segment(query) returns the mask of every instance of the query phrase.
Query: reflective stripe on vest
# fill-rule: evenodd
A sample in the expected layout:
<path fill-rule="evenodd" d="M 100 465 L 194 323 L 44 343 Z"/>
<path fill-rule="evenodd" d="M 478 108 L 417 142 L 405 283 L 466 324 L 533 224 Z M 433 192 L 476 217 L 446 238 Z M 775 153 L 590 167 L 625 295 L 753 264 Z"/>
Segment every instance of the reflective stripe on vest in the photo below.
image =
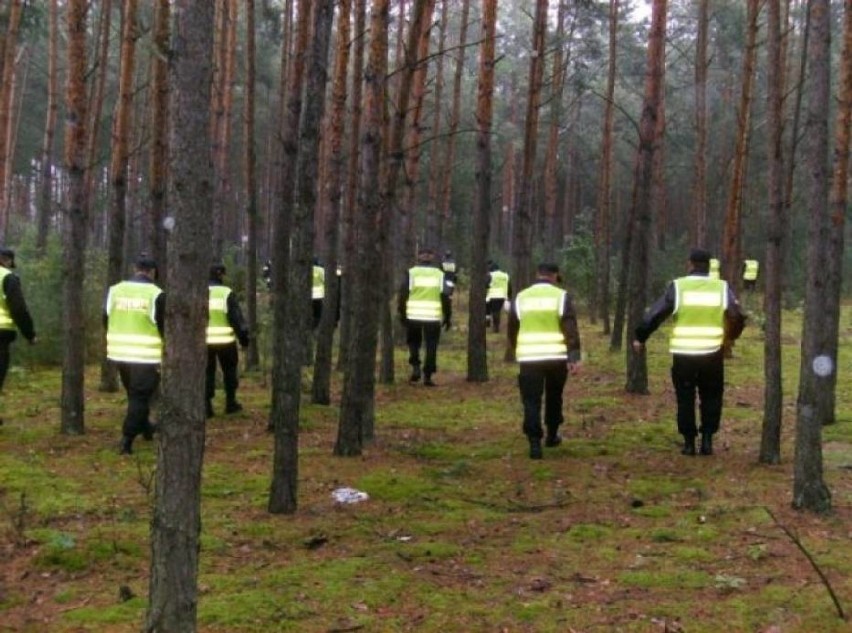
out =
<path fill-rule="evenodd" d="M 756 281 L 758 276 L 759 266 L 759 262 L 756 260 L 750 259 L 745 261 L 745 268 L 743 274 L 743 279 L 747 281 Z"/>
<path fill-rule="evenodd" d="M 315 265 L 313 266 L 312 281 L 312 300 L 324 299 L 325 293 L 325 271 L 323 267 Z"/>
<path fill-rule="evenodd" d="M 487 290 L 486 300 L 499 299 L 506 299 L 508 295 L 509 276 L 506 272 L 497 270 L 491 273 L 491 282 Z"/>
<path fill-rule="evenodd" d="M 709 268 L 708 277 L 711 279 L 720 279 L 720 262 L 717 258 L 712 258 L 709 262 Z"/>
<path fill-rule="evenodd" d="M 674 354 L 701 355 L 713 353 L 720 349 L 724 339 L 724 313 L 727 306 L 727 283 L 721 280 L 698 276 L 689 276 L 674 280 L 675 293 L 674 324 L 670 340 L 670 352 Z"/>
<path fill-rule="evenodd" d="M 11 274 L 10 270 L 4 267 L 0 266 L 0 330 L 15 330 L 15 325 L 10 313 L 5 294 L 2 290 L 2 285 L 7 275 Z"/>
<path fill-rule="evenodd" d="M 518 362 L 554 360 L 567 360 L 567 347 L 560 325 L 566 292 L 550 283 L 537 283 L 518 294 L 516 301 L 516 309 L 520 324 L 516 349 L 516 357 Z"/>
<path fill-rule="evenodd" d="M 409 284 L 409 295 L 406 305 L 406 318 L 413 321 L 440 322 L 442 318 L 441 294 L 444 286 L 444 273 L 438 268 L 423 266 L 415 266 L 408 270 Z"/>
<path fill-rule="evenodd" d="M 232 343 L 236 341 L 235 333 L 228 320 L 227 310 L 227 304 L 228 298 L 232 291 L 228 286 L 219 285 L 209 287 L 209 310 L 208 325 L 206 331 L 206 341 L 207 345 L 222 345 Z"/>
<path fill-rule="evenodd" d="M 157 328 L 155 317 L 155 301 L 163 290 L 151 283 L 124 281 L 111 287 L 107 299 L 108 328 L 107 333 L 107 358 L 114 361 L 147 364 L 157 364 L 161 362 L 162 352 L 162 341 Z"/>

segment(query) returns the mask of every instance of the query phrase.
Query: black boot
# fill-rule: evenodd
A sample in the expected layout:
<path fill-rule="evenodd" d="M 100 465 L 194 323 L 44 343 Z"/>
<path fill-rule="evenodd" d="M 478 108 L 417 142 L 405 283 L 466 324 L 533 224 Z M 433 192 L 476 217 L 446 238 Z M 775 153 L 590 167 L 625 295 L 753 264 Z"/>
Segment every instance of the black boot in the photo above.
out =
<path fill-rule="evenodd" d="M 700 452 L 701 455 L 713 455 L 712 440 L 712 433 L 702 433 L 701 439 Z"/>
<path fill-rule="evenodd" d="M 684 444 L 681 453 L 684 455 L 688 455 L 693 456 L 696 454 L 695 443 L 695 436 L 684 436 Z"/>
<path fill-rule="evenodd" d="M 529 455 L 530 459 L 539 460 L 543 458 L 541 439 L 539 438 L 529 438 Z"/>
<path fill-rule="evenodd" d="M 230 399 L 226 401 L 225 413 L 228 414 L 235 413 L 241 411 L 243 408 L 241 404 L 234 399 Z"/>
<path fill-rule="evenodd" d="M 123 435 L 119 447 L 119 455 L 129 455 L 133 453 L 132 449 L 133 437 Z"/>
<path fill-rule="evenodd" d="M 547 447 L 554 447 L 559 446 L 562 442 L 562 437 L 556 430 L 550 431 L 550 429 L 547 433 L 544 444 Z"/>
<path fill-rule="evenodd" d="M 414 383 L 418 382 L 421 378 L 421 371 L 419 365 L 414 365 L 412 369 L 411 375 L 409 379 L 410 382 Z"/>
<path fill-rule="evenodd" d="M 432 380 L 432 374 L 427 373 L 425 374 L 424 375 L 424 386 L 430 387 L 434 387 L 438 385 Z"/>

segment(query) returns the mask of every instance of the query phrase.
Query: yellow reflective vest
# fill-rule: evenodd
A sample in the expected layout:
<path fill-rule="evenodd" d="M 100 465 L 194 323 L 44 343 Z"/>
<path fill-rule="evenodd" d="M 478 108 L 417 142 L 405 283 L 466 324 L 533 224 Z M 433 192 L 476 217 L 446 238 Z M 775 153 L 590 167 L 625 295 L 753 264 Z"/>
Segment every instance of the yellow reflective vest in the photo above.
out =
<path fill-rule="evenodd" d="M 722 346 L 724 335 L 724 313 L 727 307 L 728 287 L 725 281 L 708 277 L 691 275 L 674 280 L 675 294 L 674 321 L 669 348 L 672 354 L 703 355 L 718 351 Z"/>
<path fill-rule="evenodd" d="M 162 340 L 156 325 L 155 310 L 155 303 L 162 290 L 153 283 L 123 281 L 111 287 L 107 296 L 106 310 L 108 317 L 107 342 L 107 358 L 114 361 L 147 364 L 157 364 L 161 362 L 162 352 Z"/>
<path fill-rule="evenodd" d="M 509 275 L 504 271 L 496 270 L 490 273 L 491 277 L 491 281 L 487 291 L 486 300 L 499 299 L 505 299 L 508 297 Z"/>
<path fill-rule="evenodd" d="M 759 264 L 758 260 L 751 259 L 747 259 L 744 263 L 745 265 L 743 273 L 743 279 L 746 281 L 756 281 L 758 277 L 759 268 Z"/>
<path fill-rule="evenodd" d="M 720 279 L 720 261 L 716 258 L 712 258 L 709 262 L 709 270 L 708 277 L 712 279 Z"/>
<path fill-rule="evenodd" d="M 228 314 L 227 301 L 232 291 L 229 287 L 222 285 L 209 286 L 209 309 L 208 326 L 206 332 L 206 345 L 223 345 L 232 343 L 236 341 L 236 335 L 228 320 Z"/>
<path fill-rule="evenodd" d="M 408 270 L 409 288 L 409 294 L 406 306 L 406 318 L 413 321 L 432 322 L 440 322 L 442 318 L 442 311 L 441 296 L 444 284 L 444 272 L 437 268 L 429 266 L 415 266 Z"/>
<path fill-rule="evenodd" d="M 0 330 L 15 330 L 16 328 L 9 309 L 5 294 L 2 290 L 2 285 L 7 275 L 11 274 L 10 270 L 4 267 L 0 266 Z"/>
<path fill-rule="evenodd" d="M 520 324 L 516 348 L 516 358 L 518 362 L 529 362 L 553 360 L 567 361 L 568 354 L 566 342 L 561 327 L 566 291 L 547 282 L 537 283 L 518 293 L 515 303 L 516 313 Z"/>
<path fill-rule="evenodd" d="M 324 299 L 325 293 L 325 271 L 323 267 L 314 264 L 312 275 L 312 300 L 319 300 Z"/>

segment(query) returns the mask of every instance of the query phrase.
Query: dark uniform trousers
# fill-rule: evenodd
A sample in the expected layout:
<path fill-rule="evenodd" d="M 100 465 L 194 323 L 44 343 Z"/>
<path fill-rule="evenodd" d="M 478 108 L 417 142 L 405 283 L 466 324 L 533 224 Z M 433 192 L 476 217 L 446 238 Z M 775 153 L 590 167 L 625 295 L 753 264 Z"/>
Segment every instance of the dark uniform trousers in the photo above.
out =
<path fill-rule="evenodd" d="M 427 375 L 434 374 L 437 370 L 437 349 L 440 337 L 441 323 L 436 321 L 434 322 L 414 321 L 408 320 L 407 325 L 407 342 L 409 349 L 409 364 L 414 367 L 419 367 L 421 363 L 420 356 L 420 349 L 425 341 L 425 360 L 423 366 L 423 373 Z"/>
<path fill-rule="evenodd" d="M 491 299 L 487 301 L 487 314 L 491 317 L 492 330 L 496 333 L 500 331 L 500 325 L 501 315 L 505 301 L 505 299 Z"/>
<path fill-rule="evenodd" d="M 321 320 L 323 307 L 323 299 L 312 299 L 312 327 L 315 331 L 319 325 Z"/>
<path fill-rule="evenodd" d="M 127 410 L 123 425 L 123 435 L 131 440 L 141 433 L 149 438 L 152 430 L 149 418 L 150 410 L 150 401 L 157 389 L 160 379 L 159 365 L 154 364 L 119 362 L 117 364 L 120 378 L 123 386 L 127 392 L 128 402 Z"/>
<path fill-rule="evenodd" d="M 563 420 L 562 408 L 563 404 L 563 391 L 567 378 L 568 371 L 566 360 L 555 360 L 551 361 L 520 362 L 518 380 L 524 411 L 523 431 L 529 439 L 539 439 L 543 437 L 541 416 L 542 396 L 544 396 L 544 424 L 549 435 L 555 435 Z"/>
<path fill-rule="evenodd" d="M 677 401 L 677 423 L 679 433 L 686 438 L 694 438 L 698 432 L 713 434 L 719 430 L 723 399 L 724 383 L 724 367 L 723 350 L 711 354 L 697 355 L 674 354 L 671 375 Z M 697 392 L 699 400 L 701 427 L 696 429 L 695 398 Z"/>
<path fill-rule="evenodd" d="M 11 340 L 4 339 L 0 339 L 0 390 L 2 390 L 8 370 L 10 362 L 10 348 Z"/>
<path fill-rule="evenodd" d="M 207 345 L 208 355 L 206 373 L 206 397 L 208 401 L 214 397 L 215 391 L 215 379 L 217 359 L 222 370 L 224 387 L 227 403 L 235 402 L 239 382 L 238 375 L 238 350 L 236 341 L 222 345 Z"/>

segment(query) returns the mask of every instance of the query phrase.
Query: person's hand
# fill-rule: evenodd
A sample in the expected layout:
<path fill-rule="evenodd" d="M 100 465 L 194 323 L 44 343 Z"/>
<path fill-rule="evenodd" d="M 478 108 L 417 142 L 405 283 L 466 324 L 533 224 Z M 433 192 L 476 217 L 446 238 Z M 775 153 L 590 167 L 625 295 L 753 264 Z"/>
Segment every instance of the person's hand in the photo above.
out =
<path fill-rule="evenodd" d="M 570 375 L 577 375 L 580 371 L 582 367 L 582 361 L 568 361 L 567 364 L 568 371 Z"/>
<path fill-rule="evenodd" d="M 451 327 L 451 320 L 450 318 L 446 318 L 443 322 L 443 327 L 445 331 L 449 331 Z"/>
<path fill-rule="evenodd" d="M 250 343 L 250 337 L 248 333 L 246 332 L 239 337 L 239 342 L 240 346 L 244 349 L 248 348 Z"/>
<path fill-rule="evenodd" d="M 632 347 L 634 352 L 638 354 L 639 353 L 641 353 L 644 349 L 644 343 L 634 339 L 632 343 Z"/>
<path fill-rule="evenodd" d="M 407 328 L 408 324 L 407 318 L 403 315 L 399 315 L 399 321 L 401 325 L 403 328 Z"/>

